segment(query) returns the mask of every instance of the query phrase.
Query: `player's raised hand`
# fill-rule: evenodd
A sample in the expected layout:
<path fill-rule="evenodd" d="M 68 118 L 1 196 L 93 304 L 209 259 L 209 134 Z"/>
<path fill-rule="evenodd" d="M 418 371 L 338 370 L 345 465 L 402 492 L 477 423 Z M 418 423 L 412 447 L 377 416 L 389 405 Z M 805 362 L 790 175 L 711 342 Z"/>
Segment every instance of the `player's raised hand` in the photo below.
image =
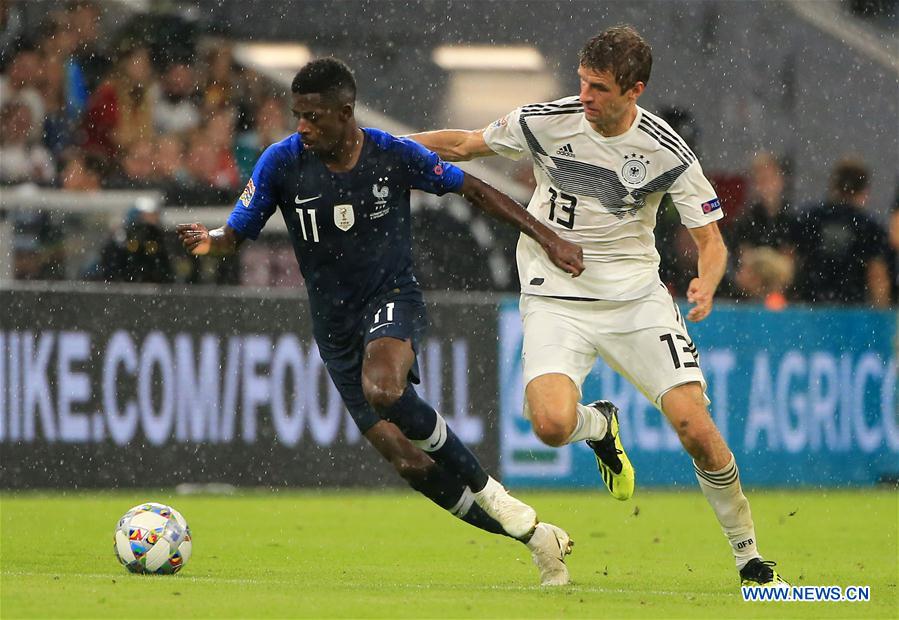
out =
<path fill-rule="evenodd" d="M 187 251 L 195 255 L 205 255 L 209 253 L 211 248 L 211 242 L 208 228 L 201 223 L 177 224 L 176 231 L 180 240 Z"/>
<path fill-rule="evenodd" d="M 687 319 L 693 322 L 699 322 L 708 316 L 711 312 L 713 304 L 714 290 L 700 278 L 695 278 L 690 281 L 687 293 L 687 300 L 691 303 L 696 305 L 687 313 Z"/>
<path fill-rule="evenodd" d="M 583 260 L 583 251 L 581 247 L 576 244 L 557 236 L 546 244 L 545 249 L 552 262 L 558 267 L 569 273 L 574 277 L 579 276 L 585 268 Z"/>

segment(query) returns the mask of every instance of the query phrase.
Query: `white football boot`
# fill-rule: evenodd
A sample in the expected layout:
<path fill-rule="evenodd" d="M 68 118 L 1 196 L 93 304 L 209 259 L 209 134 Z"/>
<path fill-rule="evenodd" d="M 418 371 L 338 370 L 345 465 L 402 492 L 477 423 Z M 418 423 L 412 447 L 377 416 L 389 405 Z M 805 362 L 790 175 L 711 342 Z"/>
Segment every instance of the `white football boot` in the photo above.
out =
<path fill-rule="evenodd" d="M 531 507 L 510 495 L 506 489 L 497 481 L 490 476 L 486 485 L 481 491 L 474 493 L 475 502 L 491 517 L 498 522 L 509 535 L 517 539 L 522 539 L 531 533 L 537 525 L 537 518 L 536 511 Z"/>
<path fill-rule="evenodd" d="M 560 586 L 569 584 L 569 572 L 564 560 L 564 556 L 570 554 L 573 542 L 565 531 L 558 527 L 547 523 L 542 522 L 537 525 L 533 535 L 526 545 L 531 551 L 533 560 L 539 571 L 542 586 Z"/>

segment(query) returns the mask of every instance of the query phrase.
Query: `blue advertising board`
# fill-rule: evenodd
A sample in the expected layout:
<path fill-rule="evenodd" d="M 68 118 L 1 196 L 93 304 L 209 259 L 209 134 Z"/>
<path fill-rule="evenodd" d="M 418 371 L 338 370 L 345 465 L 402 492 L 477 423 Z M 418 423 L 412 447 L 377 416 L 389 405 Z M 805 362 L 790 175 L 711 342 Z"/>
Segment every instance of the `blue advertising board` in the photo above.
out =
<path fill-rule="evenodd" d="M 773 313 L 756 306 L 719 304 L 707 320 L 687 326 L 700 352 L 700 363 L 707 380 L 712 415 L 736 457 L 744 484 L 762 486 L 822 485 L 827 486 L 865 485 L 899 474 L 899 414 L 896 395 L 896 313 L 847 309 L 791 309 Z M 601 485 L 592 453 L 583 443 L 556 449 L 544 445 L 532 434 L 529 423 L 522 417 L 521 330 L 517 299 L 503 301 L 499 314 L 500 460 L 504 482 L 514 486 L 588 487 Z M 583 402 L 606 398 L 620 407 L 621 437 L 637 472 L 638 486 L 695 485 L 691 462 L 661 412 L 600 360 L 586 379 L 583 388 Z"/>

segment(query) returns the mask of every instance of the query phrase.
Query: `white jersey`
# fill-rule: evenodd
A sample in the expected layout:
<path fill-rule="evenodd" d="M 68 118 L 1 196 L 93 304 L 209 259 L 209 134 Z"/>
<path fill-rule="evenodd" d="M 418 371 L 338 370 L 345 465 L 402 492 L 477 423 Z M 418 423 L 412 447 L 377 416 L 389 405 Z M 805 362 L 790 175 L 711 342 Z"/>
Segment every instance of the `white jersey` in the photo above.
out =
<path fill-rule="evenodd" d="M 494 122 L 483 132 L 486 143 L 495 153 L 515 160 L 530 153 L 538 185 L 527 210 L 565 239 L 582 246 L 586 268 L 577 279 L 553 265 L 540 245 L 523 234 L 518 242 L 517 259 L 522 293 L 538 295 L 622 301 L 643 297 L 659 285 L 659 258 L 653 234 L 658 207 L 665 192 L 671 195 L 683 224 L 690 228 L 703 226 L 723 217 L 721 205 L 694 154 L 666 122 L 638 106 L 636 117 L 628 132 L 609 138 L 601 136 L 588 122 L 576 95 L 552 102 L 527 105 Z"/>

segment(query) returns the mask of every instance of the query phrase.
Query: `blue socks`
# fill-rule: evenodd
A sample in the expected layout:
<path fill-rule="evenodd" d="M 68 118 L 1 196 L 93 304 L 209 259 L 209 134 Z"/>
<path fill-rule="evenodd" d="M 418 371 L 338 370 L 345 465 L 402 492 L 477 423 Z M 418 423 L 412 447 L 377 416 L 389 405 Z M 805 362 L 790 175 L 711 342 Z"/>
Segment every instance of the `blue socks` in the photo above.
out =
<path fill-rule="evenodd" d="M 491 533 L 509 536 L 500 524 L 488 515 L 474 501 L 474 497 L 470 489 L 456 477 L 449 473 L 436 463 L 428 472 L 425 477 L 409 482 L 411 487 L 438 505 L 462 520 L 478 528 Z"/>
<path fill-rule="evenodd" d="M 401 397 L 391 406 L 378 412 L 382 418 L 395 424 L 412 443 L 421 449 L 450 474 L 455 476 L 472 491 L 477 492 L 483 489 L 487 483 L 488 477 L 475 456 L 469 449 L 453 432 L 442 417 L 427 403 L 420 398 L 410 383 Z"/>

